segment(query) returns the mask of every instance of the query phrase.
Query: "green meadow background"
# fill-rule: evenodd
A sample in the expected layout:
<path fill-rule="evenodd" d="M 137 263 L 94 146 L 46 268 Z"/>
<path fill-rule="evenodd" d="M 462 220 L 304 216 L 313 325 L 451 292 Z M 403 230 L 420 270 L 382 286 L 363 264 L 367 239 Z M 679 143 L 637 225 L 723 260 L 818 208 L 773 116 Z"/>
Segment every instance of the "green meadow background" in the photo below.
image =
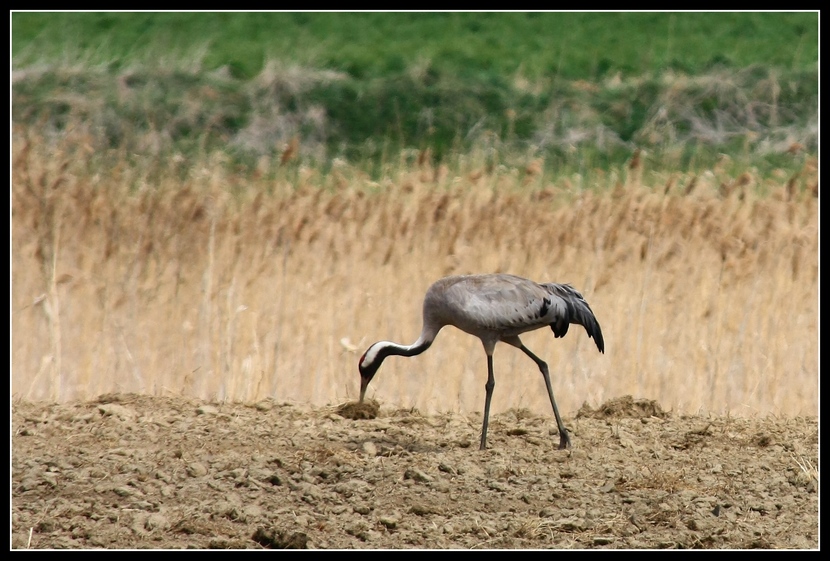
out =
<path fill-rule="evenodd" d="M 293 136 L 301 137 L 300 154 L 305 161 L 324 167 L 337 157 L 360 164 L 379 178 L 383 164 L 397 163 L 402 150 L 430 148 L 432 156 L 443 162 L 476 149 L 498 163 L 531 156 L 544 156 L 549 172 L 582 171 L 621 163 L 637 148 L 647 149 L 653 166 L 685 170 L 714 163 L 722 152 L 736 155 L 766 172 L 787 162 L 780 154 L 796 141 L 813 151 L 817 148 L 818 12 L 736 13 L 303 13 L 12 13 L 13 122 L 62 129 L 75 118 L 90 122 L 97 148 L 134 150 L 137 139 L 155 134 L 160 150 L 176 151 L 188 159 L 220 147 L 249 169 L 260 156 L 277 154 Z"/>

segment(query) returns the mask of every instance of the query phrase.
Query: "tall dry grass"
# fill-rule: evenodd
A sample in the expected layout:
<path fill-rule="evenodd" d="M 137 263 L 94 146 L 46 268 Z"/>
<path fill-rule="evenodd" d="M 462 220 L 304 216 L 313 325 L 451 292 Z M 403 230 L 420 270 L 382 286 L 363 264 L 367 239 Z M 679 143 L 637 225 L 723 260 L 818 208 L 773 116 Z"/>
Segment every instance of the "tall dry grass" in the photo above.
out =
<path fill-rule="evenodd" d="M 16 399 L 65 401 L 114 391 L 189 395 L 212 399 L 252 401 L 267 397 L 325 405 L 357 397 L 357 360 L 364 348 L 377 339 L 413 342 L 421 329 L 421 297 L 432 280 L 451 273 L 510 272 L 543 281 L 571 282 L 584 293 L 602 325 L 607 351 L 602 356 L 578 326 L 559 341 L 544 329 L 524 336 L 525 343 L 550 364 L 555 395 L 564 412 L 625 394 L 660 400 L 661 406 L 684 412 L 710 411 L 734 414 L 818 414 L 818 210 L 816 161 L 808 160 L 798 175 L 762 181 L 749 171 L 735 178 L 713 169 L 697 176 L 652 177 L 638 162 L 605 178 L 611 189 L 577 190 L 567 178 L 548 185 L 532 161 L 525 170 L 488 169 L 431 169 L 429 162 L 399 170 L 379 184 L 344 166 L 323 177 L 311 169 L 290 173 L 277 162 L 261 162 L 259 177 L 234 175 L 223 162 L 208 158 L 196 168 L 155 173 L 125 158 L 105 174 L 95 169 L 79 140 L 53 145 L 31 133 L 14 137 L 12 160 L 12 394 Z M 370 394 L 385 404 L 433 412 L 482 410 L 486 375 L 485 355 L 477 339 L 447 327 L 428 352 L 415 358 L 390 357 L 370 387 Z M 546 413 L 550 408 L 538 368 L 521 353 L 506 345 L 496 350 L 494 412 L 519 406 Z"/>

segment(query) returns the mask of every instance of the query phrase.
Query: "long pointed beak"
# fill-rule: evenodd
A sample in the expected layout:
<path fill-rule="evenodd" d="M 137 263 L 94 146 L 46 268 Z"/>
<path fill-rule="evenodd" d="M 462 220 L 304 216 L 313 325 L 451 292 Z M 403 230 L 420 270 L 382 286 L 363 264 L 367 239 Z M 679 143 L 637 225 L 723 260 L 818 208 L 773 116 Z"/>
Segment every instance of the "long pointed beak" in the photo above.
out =
<path fill-rule="evenodd" d="M 369 379 L 367 378 L 361 377 L 361 383 L 360 392 L 359 403 L 363 403 L 366 391 L 367 388 L 369 383 Z"/>

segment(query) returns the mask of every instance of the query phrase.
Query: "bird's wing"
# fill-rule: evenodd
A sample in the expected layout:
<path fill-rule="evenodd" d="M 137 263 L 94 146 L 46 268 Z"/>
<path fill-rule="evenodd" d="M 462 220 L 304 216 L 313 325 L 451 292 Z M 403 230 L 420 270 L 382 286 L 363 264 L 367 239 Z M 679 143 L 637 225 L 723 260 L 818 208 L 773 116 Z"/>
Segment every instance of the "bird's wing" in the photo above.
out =
<path fill-rule="evenodd" d="M 565 300 L 550 293 L 540 285 L 527 279 L 510 275 L 474 275 L 460 280 L 448 288 L 445 293 L 448 308 L 453 309 L 453 319 L 456 326 L 470 332 L 481 330 L 496 332 L 502 335 L 515 335 L 550 324 L 559 318 L 567 317 L 568 308 Z"/>

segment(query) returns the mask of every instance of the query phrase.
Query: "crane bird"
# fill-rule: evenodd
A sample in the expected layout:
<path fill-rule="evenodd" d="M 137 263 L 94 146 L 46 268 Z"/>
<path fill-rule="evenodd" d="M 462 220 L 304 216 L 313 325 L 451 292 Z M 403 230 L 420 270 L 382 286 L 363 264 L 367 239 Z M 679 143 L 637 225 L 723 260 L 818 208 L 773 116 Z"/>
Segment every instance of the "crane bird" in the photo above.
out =
<path fill-rule="evenodd" d="M 552 390 L 548 365 L 525 346 L 520 339 L 520 334 L 547 326 L 551 328 L 556 338 L 566 336 L 570 323 L 582 325 L 590 338 L 594 339 L 599 351 L 604 354 L 604 341 L 599 323 L 581 293 L 568 284 L 540 283 L 511 274 L 477 274 L 445 277 L 431 285 L 425 295 L 423 305 L 423 328 L 419 337 L 412 345 L 403 345 L 389 341 L 379 341 L 368 347 L 359 360 L 359 371 L 361 378 L 359 403 L 363 403 L 368 385 L 377 372 L 385 358 L 392 355 L 411 357 L 422 353 L 430 347 L 439 331 L 448 324 L 480 338 L 487 356 L 488 374 L 480 449 L 485 450 L 491 400 L 495 383 L 493 369 L 493 353 L 497 342 L 504 342 L 521 350 L 537 364 L 543 376 L 560 435 L 559 449 L 571 448 L 571 442 L 558 410 Z"/>

